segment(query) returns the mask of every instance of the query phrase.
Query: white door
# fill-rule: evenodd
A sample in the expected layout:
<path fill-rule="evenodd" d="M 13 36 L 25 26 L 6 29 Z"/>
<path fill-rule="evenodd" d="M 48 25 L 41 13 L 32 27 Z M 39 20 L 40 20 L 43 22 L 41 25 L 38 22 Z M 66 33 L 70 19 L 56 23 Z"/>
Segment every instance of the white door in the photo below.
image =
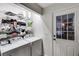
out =
<path fill-rule="evenodd" d="M 76 32 L 76 22 L 75 24 L 76 20 L 76 12 L 75 12 L 71 9 L 69 10 L 62 10 L 54 12 L 53 26 L 53 30 L 54 34 L 53 32 L 54 37 L 53 40 L 54 52 L 54 56 L 70 56 L 79 55 L 75 52 L 77 52 L 76 49 L 77 45 L 76 47 L 76 36 L 75 38 Z"/>

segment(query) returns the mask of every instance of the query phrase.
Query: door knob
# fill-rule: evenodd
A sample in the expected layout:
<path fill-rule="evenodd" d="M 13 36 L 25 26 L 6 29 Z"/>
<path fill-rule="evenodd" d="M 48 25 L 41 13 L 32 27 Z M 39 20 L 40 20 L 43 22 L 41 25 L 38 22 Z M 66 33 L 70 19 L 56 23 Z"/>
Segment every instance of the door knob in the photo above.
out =
<path fill-rule="evenodd" d="M 54 37 L 56 36 L 55 34 Z"/>
<path fill-rule="evenodd" d="M 57 40 L 55 38 L 52 40 Z"/>

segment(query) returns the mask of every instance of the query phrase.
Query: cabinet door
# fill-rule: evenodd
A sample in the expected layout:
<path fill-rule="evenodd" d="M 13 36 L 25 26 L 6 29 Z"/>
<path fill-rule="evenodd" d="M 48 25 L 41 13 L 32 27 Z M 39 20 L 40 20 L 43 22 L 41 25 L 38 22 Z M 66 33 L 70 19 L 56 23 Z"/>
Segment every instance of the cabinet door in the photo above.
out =
<path fill-rule="evenodd" d="M 29 44 L 24 46 L 23 46 L 16 49 L 15 52 L 15 56 L 30 56 L 30 49 Z"/>
<path fill-rule="evenodd" d="M 39 40 L 32 43 L 32 56 L 41 56 L 42 54 L 42 49 L 43 51 L 42 46 L 42 40 Z"/>
<path fill-rule="evenodd" d="M 1 55 L 5 56 L 14 56 L 15 55 L 15 51 L 13 50 L 6 52 Z"/>
<path fill-rule="evenodd" d="M 29 44 L 27 45 L 25 45 L 15 49 L 7 52 L 2 55 L 4 56 L 30 56 L 30 49 Z"/>

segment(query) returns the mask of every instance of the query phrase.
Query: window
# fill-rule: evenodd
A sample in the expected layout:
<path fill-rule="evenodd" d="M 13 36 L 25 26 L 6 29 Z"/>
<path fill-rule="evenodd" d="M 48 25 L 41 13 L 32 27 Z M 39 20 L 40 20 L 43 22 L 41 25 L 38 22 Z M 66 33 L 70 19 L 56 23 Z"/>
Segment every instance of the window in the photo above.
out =
<path fill-rule="evenodd" d="M 75 17 L 74 13 L 69 13 L 71 14 L 60 15 L 62 16 L 56 16 L 56 38 L 70 40 L 74 40 L 74 15 Z"/>

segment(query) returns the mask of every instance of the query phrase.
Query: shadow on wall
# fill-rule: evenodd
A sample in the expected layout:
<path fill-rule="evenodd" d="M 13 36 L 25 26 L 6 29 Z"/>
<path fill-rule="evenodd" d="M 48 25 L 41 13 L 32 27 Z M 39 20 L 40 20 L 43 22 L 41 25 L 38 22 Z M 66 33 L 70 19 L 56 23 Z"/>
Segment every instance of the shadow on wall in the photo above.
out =
<path fill-rule="evenodd" d="M 45 55 L 51 56 L 52 54 L 52 43 L 51 38 L 52 40 L 52 35 L 50 31 L 49 32 L 49 28 L 46 26 L 46 24 L 43 20 L 41 15 L 37 14 L 33 14 L 33 28 L 35 36 L 41 36 L 43 39 L 44 51 Z"/>

